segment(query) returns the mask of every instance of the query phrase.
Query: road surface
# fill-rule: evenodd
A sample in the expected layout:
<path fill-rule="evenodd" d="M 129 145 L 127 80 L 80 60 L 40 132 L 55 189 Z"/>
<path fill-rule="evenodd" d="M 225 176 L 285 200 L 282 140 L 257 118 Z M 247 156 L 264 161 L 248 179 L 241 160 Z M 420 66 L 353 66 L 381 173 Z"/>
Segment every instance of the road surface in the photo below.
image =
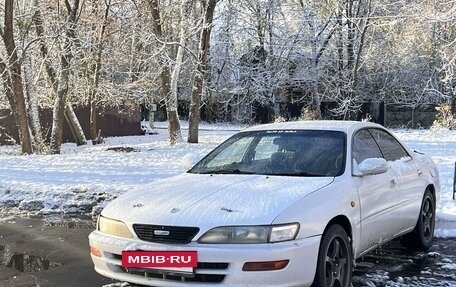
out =
<path fill-rule="evenodd" d="M 121 284 L 101 276 L 94 271 L 90 258 L 87 235 L 95 228 L 91 220 L 51 217 L 52 218 L 18 219 L 20 218 L 0 219 L 0 287 L 23 287 L 27 286 L 52 287 L 100 287 L 105 285 L 126 287 L 126 284 Z M 353 287 L 392 286 L 396 287 L 415 286 L 456 286 L 456 239 L 436 239 L 431 250 L 424 252 L 410 252 L 400 245 L 400 241 L 395 241 L 369 254 L 358 260 L 353 279 Z"/>

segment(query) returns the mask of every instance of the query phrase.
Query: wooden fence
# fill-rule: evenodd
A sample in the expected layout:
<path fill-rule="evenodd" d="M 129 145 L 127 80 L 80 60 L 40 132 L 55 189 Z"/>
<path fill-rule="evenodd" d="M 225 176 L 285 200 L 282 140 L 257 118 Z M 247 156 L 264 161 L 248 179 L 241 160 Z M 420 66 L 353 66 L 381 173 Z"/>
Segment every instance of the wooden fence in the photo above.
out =
<path fill-rule="evenodd" d="M 119 107 L 117 108 L 108 108 L 103 110 L 97 117 L 98 129 L 101 130 L 102 137 L 115 136 L 140 135 L 141 131 L 140 123 L 141 119 L 140 108 L 133 108 Z M 18 141 L 18 133 L 15 124 L 14 118 L 9 110 L 4 109 L 0 111 L 0 144 L 11 144 Z M 90 111 L 88 107 L 77 107 L 74 109 L 86 136 L 89 137 L 90 133 L 90 123 L 89 119 Z M 44 109 L 40 111 L 40 122 L 46 137 L 49 140 L 52 123 L 52 109 Z M 63 136 L 63 142 L 74 142 L 71 132 L 67 123 L 65 121 L 64 125 Z"/>

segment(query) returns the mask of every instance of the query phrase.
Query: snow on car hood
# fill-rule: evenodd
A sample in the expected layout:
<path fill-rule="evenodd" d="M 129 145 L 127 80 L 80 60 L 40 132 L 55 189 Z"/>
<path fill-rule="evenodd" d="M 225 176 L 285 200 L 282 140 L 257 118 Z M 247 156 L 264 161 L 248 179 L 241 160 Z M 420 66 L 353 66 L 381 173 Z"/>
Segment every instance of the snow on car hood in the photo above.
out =
<path fill-rule="evenodd" d="M 218 226 L 231 225 L 252 225 L 271 224 L 279 214 L 294 202 L 310 193 L 327 185 L 333 181 L 333 177 L 295 177 L 252 175 L 225 175 L 216 174 L 212 175 L 192 174 L 189 173 L 155 182 L 135 191 L 128 192 L 112 202 L 103 210 L 102 215 L 109 218 L 120 220 L 128 224 L 139 223 L 148 224 L 182 226 L 194 226 L 199 227 L 203 230 Z"/>

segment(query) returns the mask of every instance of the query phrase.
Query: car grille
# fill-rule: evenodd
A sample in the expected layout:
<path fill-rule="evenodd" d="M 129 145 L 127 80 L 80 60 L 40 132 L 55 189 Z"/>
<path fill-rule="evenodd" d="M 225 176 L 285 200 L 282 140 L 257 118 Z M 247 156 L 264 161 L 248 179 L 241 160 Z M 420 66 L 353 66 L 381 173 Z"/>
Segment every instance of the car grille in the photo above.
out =
<path fill-rule="evenodd" d="M 225 273 L 229 266 L 229 263 L 217 262 L 199 262 L 193 274 L 178 274 L 174 273 L 164 272 L 160 270 L 149 269 L 133 268 L 127 268 L 118 266 L 121 271 L 129 274 L 135 276 L 158 279 L 160 280 L 167 281 L 185 282 L 192 283 L 221 283 L 225 279 L 226 275 Z M 122 256 L 115 254 L 111 254 L 112 258 L 114 258 L 120 261 Z"/>
<path fill-rule="evenodd" d="M 142 277 L 149 278 L 153 278 L 166 281 L 188 282 L 201 283 L 201 282 L 208 283 L 220 283 L 224 280 L 226 275 L 222 274 L 193 274 L 192 277 L 175 275 L 168 274 L 164 273 L 162 274 L 153 272 L 153 270 L 145 272 L 143 269 L 127 268 L 121 267 L 121 270 L 129 274 Z"/>
<path fill-rule="evenodd" d="M 156 225 L 134 224 L 133 227 L 138 237 L 142 240 L 150 242 L 163 243 L 170 243 L 183 244 L 190 243 L 199 231 L 199 228 L 195 227 L 164 226 Z"/>
<path fill-rule="evenodd" d="M 226 275 L 224 274 L 228 268 L 229 263 L 218 263 L 202 262 L 198 262 L 198 266 L 195 270 L 195 274 L 182 275 L 164 272 L 159 270 L 147 269 L 135 268 L 131 268 L 119 267 L 122 271 L 132 275 L 149 278 L 153 278 L 166 281 L 170 281 L 194 283 L 220 283 L 224 281 Z M 221 274 L 213 274 L 214 270 L 216 273 L 218 269 Z M 206 269 L 208 273 L 205 272 Z"/>

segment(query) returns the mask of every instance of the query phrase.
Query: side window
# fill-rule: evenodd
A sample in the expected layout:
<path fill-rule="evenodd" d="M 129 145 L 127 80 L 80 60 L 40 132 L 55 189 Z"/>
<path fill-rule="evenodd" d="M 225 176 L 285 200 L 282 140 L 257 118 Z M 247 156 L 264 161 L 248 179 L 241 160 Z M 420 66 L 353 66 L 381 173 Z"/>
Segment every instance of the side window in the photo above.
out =
<path fill-rule="evenodd" d="M 404 157 L 408 157 L 409 155 L 400 143 L 391 135 L 385 131 L 378 129 L 371 129 L 369 130 L 380 148 L 382 153 L 383 153 L 384 157 L 387 161 L 393 161 L 398 160 Z"/>
<path fill-rule="evenodd" d="M 353 157 L 358 164 L 364 160 L 368 158 L 384 158 L 377 144 L 372 136 L 368 130 L 364 129 L 357 132 L 353 138 L 352 149 Z"/>

